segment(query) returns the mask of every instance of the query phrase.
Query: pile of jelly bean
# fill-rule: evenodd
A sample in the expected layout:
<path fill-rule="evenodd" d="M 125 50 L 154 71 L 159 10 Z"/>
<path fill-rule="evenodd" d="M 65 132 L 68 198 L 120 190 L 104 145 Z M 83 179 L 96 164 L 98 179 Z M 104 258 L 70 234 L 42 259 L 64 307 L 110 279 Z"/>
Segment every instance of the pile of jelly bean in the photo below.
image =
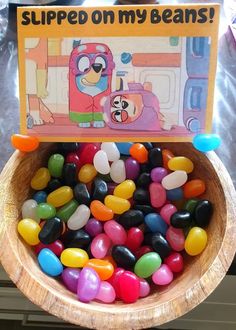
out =
<path fill-rule="evenodd" d="M 213 212 L 212 202 L 198 198 L 207 190 L 204 181 L 199 178 L 188 179 L 188 175 L 194 171 L 194 163 L 186 157 L 175 155 L 168 149 L 162 149 L 149 143 L 119 143 L 106 142 L 102 143 L 57 143 L 57 150 L 49 156 L 47 167 L 38 168 L 31 181 L 31 187 L 36 191 L 31 199 L 26 200 L 22 207 L 22 219 L 18 224 L 18 233 L 29 245 L 33 246 L 42 271 L 51 276 L 59 277 L 68 289 L 77 294 L 78 299 L 83 302 L 97 300 L 108 304 L 119 298 L 126 303 L 133 303 L 139 298 L 149 295 L 151 286 L 162 286 L 171 283 L 175 274 L 182 272 L 184 265 L 184 253 L 194 257 L 203 251 L 207 243 L 207 234 L 204 228 L 208 226 Z"/>

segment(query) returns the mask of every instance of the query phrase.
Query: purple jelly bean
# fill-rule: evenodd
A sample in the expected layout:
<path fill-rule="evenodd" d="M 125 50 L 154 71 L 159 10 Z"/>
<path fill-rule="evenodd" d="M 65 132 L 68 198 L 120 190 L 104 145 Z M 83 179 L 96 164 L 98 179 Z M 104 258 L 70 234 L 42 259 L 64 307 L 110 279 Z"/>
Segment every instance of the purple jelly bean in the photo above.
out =
<path fill-rule="evenodd" d="M 108 193 L 109 195 L 113 195 L 114 190 L 118 184 L 117 184 L 113 182 L 109 182 L 107 185 L 108 189 Z"/>
<path fill-rule="evenodd" d="M 67 288 L 71 291 L 75 293 L 77 293 L 78 279 L 79 281 L 80 272 L 82 272 L 78 269 L 74 268 L 65 268 L 63 271 L 62 275 L 61 275 L 63 282 Z"/>
<path fill-rule="evenodd" d="M 138 178 L 140 171 L 140 167 L 139 163 L 133 158 L 131 157 L 125 160 L 126 180 L 127 179 L 134 180 Z"/>
<path fill-rule="evenodd" d="M 153 168 L 151 172 L 151 178 L 153 182 L 155 182 L 160 183 L 164 177 L 168 174 L 168 172 L 165 168 L 161 167 L 155 167 L 157 168 Z"/>
<path fill-rule="evenodd" d="M 77 292 L 78 299 L 82 302 L 89 302 L 94 299 L 97 295 L 98 294 L 101 281 L 96 271 L 91 268 L 87 267 L 86 267 L 81 270 L 79 279 L 78 283 Z"/>
<path fill-rule="evenodd" d="M 101 233 L 102 233 L 103 229 L 103 224 L 101 222 L 94 218 L 90 218 L 92 219 L 89 219 L 85 227 L 86 232 L 92 237 L 94 237 Z"/>

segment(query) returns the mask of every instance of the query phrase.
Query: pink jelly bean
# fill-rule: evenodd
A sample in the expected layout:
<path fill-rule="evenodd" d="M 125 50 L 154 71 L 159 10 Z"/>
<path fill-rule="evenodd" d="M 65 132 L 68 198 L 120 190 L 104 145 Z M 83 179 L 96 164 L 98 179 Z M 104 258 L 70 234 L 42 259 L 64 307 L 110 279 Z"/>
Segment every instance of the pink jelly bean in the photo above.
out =
<path fill-rule="evenodd" d="M 101 233 L 94 238 L 91 244 L 91 252 L 94 257 L 94 258 L 101 259 L 105 257 L 111 245 L 111 241 L 109 237 L 106 234 L 102 233 Z"/>
<path fill-rule="evenodd" d="M 80 270 L 75 268 L 65 268 L 62 273 L 61 277 L 66 287 L 71 291 L 75 293 L 77 293 L 77 290 L 78 282 L 80 274 Z"/>
<path fill-rule="evenodd" d="M 120 276 L 118 280 L 120 288 L 121 299 L 126 303 L 134 303 L 139 298 L 140 292 L 140 282 L 138 277 L 133 273 L 129 271 L 124 271 Z"/>
<path fill-rule="evenodd" d="M 34 247 L 36 254 L 40 254 L 39 253 L 42 249 L 47 248 L 51 250 L 56 256 L 60 257 L 61 254 L 64 249 L 64 245 L 63 244 L 60 240 L 57 240 L 50 244 L 44 244 L 40 242 L 39 244 Z"/>
<path fill-rule="evenodd" d="M 185 240 L 185 238 L 184 233 L 182 229 L 175 228 L 171 226 L 170 226 L 167 231 L 166 234 L 166 239 L 170 245 L 172 249 L 176 251 L 180 251 L 184 250 Z"/>
<path fill-rule="evenodd" d="M 133 227 L 129 229 L 127 233 L 127 239 L 125 244 L 127 248 L 134 252 L 135 251 L 140 247 L 143 241 L 144 237 L 143 232 L 137 227 Z"/>
<path fill-rule="evenodd" d="M 160 211 L 160 214 L 163 220 L 169 225 L 170 225 L 170 219 L 172 215 L 176 212 L 177 212 L 177 208 L 173 205 L 171 204 L 167 204 L 163 206 Z"/>
<path fill-rule="evenodd" d="M 124 245 L 127 239 L 127 235 L 125 229 L 119 224 L 115 221 L 113 220 L 112 220 L 105 222 L 104 229 L 104 230 L 107 235 L 111 240 L 113 244 L 118 245 Z"/>
<path fill-rule="evenodd" d="M 168 172 L 165 168 L 161 167 L 155 167 L 157 168 L 153 168 L 151 172 L 151 178 L 153 182 L 160 183 L 164 177 L 168 174 Z"/>
<path fill-rule="evenodd" d="M 173 279 L 173 274 L 169 267 L 165 264 L 162 264 L 158 270 L 157 271 L 153 273 L 152 278 L 153 282 L 158 285 L 167 285 L 171 283 Z"/>
<path fill-rule="evenodd" d="M 182 271 L 184 267 L 184 263 L 183 258 L 181 254 L 177 252 L 174 252 L 168 256 L 164 261 L 167 266 L 169 267 L 172 272 L 177 273 Z"/>
<path fill-rule="evenodd" d="M 125 161 L 126 179 L 135 180 L 138 178 L 140 171 L 140 166 L 138 162 L 138 161 L 131 157 L 125 160 Z"/>
<path fill-rule="evenodd" d="M 96 299 L 102 302 L 107 303 L 111 303 L 115 300 L 116 296 L 116 295 L 115 291 L 113 287 L 109 282 L 105 281 L 101 281 L 98 293 L 95 299 Z"/>
<path fill-rule="evenodd" d="M 158 183 L 154 182 L 150 184 L 149 189 L 150 194 L 151 204 L 153 207 L 158 208 L 164 205 L 166 200 L 166 192 L 165 190 L 160 183 Z"/>
<path fill-rule="evenodd" d="M 103 226 L 102 222 L 97 220 L 98 219 L 92 218 L 90 219 L 89 219 L 85 227 L 86 232 L 91 236 L 94 237 L 98 235 L 103 232 Z"/>
<path fill-rule="evenodd" d="M 76 152 L 72 152 L 68 154 L 67 153 L 66 159 L 66 163 L 73 163 L 77 166 L 76 167 L 78 171 L 82 166 L 80 159 Z"/>
<path fill-rule="evenodd" d="M 141 279 L 140 277 L 140 291 L 139 296 L 141 297 L 145 297 L 149 295 L 150 291 L 150 286 L 148 282 L 144 279 Z"/>

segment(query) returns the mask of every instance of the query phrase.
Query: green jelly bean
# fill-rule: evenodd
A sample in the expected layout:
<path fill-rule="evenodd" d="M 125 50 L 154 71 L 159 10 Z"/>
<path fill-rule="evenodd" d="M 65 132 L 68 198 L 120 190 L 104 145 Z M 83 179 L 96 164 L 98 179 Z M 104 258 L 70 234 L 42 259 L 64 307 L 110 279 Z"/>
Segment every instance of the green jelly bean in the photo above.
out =
<path fill-rule="evenodd" d="M 56 214 L 56 208 L 53 206 L 47 203 L 40 203 L 36 208 L 36 215 L 41 219 L 49 219 L 55 216 Z"/>
<path fill-rule="evenodd" d="M 74 199 L 73 199 L 70 201 L 62 207 L 57 211 L 56 216 L 62 220 L 62 221 L 67 222 L 68 220 L 76 210 L 79 205 L 79 203 Z"/>
<path fill-rule="evenodd" d="M 194 211 L 196 206 L 199 201 L 199 199 L 193 198 L 195 199 L 190 199 L 186 201 L 183 207 L 184 210 L 186 210 L 192 214 L 193 214 Z"/>
<path fill-rule="evenodd" d="M 161 265 L 162 261 L 158 253 L 154 252 L 150 252 L 145 254 L 136 262 L 134 269 L 135 274 L 140 277 L 143 278 L 147 278 L 151 276 Z"/>
<path fill-rule="evenodd" d="M 59 177 L 61 177 L 64 163 L 64 159 L 63 155 L 59 154 L 52 154 L 48 161 L 48 168 L 51 175 L 52 176 L 56 178 Z"/>

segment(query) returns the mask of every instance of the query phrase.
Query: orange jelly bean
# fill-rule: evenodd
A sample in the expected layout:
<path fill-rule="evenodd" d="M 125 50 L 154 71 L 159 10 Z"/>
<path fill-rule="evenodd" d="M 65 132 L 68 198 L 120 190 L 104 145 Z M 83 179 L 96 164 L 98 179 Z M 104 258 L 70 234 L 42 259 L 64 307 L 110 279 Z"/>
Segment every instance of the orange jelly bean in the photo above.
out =
<path fill-rule="evenodd" d="M 193 179 L 195 180 L 188 181 L 184 186 L 184 197 L 187 198 L 191 198 L 196 197 L 204 193 L 206 189 L 205 182 L 199 179 Z"/>
<path fill-rule="evenodd" d="M 84 267 L 90 267 L 94 269 L 97 273 L 99 276 L 101 280 L 105 280 L 109 279 L 112 275 L 114 271 L 114 267 L 113 266 L 110 262 L 106 260 L 96 259 L 90 259 L 85 265 Z"/>
<path fill-rule="evenodd" d="M 112 256 L 108 255 L 109 256 L 106 256 L 101 260 L 105 260 L 109 262 L 113 265 L 114 269 L 117 268 L 117 265 Z"/>
<path fill-rule="evenodd" d="M 130 155 L 136 160 L 140 163 L 144 163 L 148 161 L 148 152 L 146 148 L 145 148 L 143 144 L 139 143 L 136 143 L 132 145 L 130 149 Z"/>
<path fill-rule="evenodd" d="M 24 135 L 18 134 L 13 134 L 11 137 L 11 142 L 13 147 L 23 152 L 31 152 L 37 149 L 39 145 L 39 141 L 36 137 Z"/>
<path fill-rule="evenodd" d="M 169 150 L 167 149 L 163 149 L 162 152 L 163 160 L 163 164 L 164 168 L 169 169 L 168 164 L 169 160 L 174 157 L 175 157 L 173 153 Z"/>
<path fill-rule="evenodd" d="M 98 220 L 103 221 L 107 221 L 112 219 L 114 215 L 113 211 L 102 203 L 101 201 L 95 200 L 90 204 L 90 210 L 93 216 Z"/>

